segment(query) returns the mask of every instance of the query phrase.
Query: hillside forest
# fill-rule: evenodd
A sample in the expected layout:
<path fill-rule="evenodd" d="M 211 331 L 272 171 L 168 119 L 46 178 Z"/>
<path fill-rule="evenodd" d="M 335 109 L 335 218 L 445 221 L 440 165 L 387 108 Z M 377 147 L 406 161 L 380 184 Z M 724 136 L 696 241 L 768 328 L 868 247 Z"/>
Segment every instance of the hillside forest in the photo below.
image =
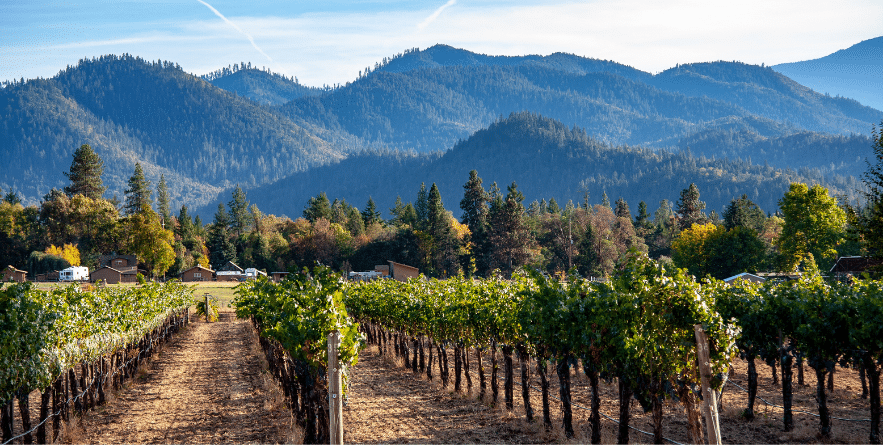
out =
<path fill-rule="evenodd" d="M 266 214 L 248 200 L 246 192 L 237 187 L 226 204 L 220 202 L 211 222 L 192 217 L 186 204 L 175 211 L 169 205 L 169 185 L 163 176 L 154 186 L 138 164 L 129 179 L 123 200 L 106 199 L 102 180 L 103 160 L 86 144 L 76 150 L 66 176 L 69 185 L 46 194 L 39 205 L 23 206 L 15 192 L 6 191 L 0 207 L 0 257 L 32 274 L 79 264 L 95 267 L 99 255 L 113 252 L 137 255 L 143 267 L 154 277 L 172 277 L 197 264 L 216 267 L 230 261 L 268 271 L 295 270 L 321 263 L 343 271 L 368 270 L 389 260 L 417 266 L 424 274 L 436 277 L 506 275 L 525 265 L 554 274 L 572 270 L 589 277 L 607 277 L 631 256 L 644 254 L 688 269 L 693 275 L 723 278 L 737 273 L 767 270 L 788 271 L 829 268 L 838 256 L 880 253 L 883 171 L 883 137 L 874 132 L 876 160 L 863 177 L 870 191 L 866 207 L 857 208 L 831 195 L 824 186 L 793 182 L 778 200 L 779 211 L 771 214 L 743 194 L 734 194 L 723 212 L 707 211 L 698 185 L 685 183 L 679 195 L 653 203 L 628 201 L 618 196 L 583 197 L 581 201 L 558 202 L 554 197 L 527 202 L 518 184 L 485 183 L 476 169 L 461 179 L 459 202 L 446 204 L 459 206 L 463 214 L 458 221 L 448 209 L 437 184 L 421 184 L 412 199 L 397 197 L 393 207 L 381 210 L 370 196 L 361 208 L 323 192 L 309 199 L 297 219 Z"/>

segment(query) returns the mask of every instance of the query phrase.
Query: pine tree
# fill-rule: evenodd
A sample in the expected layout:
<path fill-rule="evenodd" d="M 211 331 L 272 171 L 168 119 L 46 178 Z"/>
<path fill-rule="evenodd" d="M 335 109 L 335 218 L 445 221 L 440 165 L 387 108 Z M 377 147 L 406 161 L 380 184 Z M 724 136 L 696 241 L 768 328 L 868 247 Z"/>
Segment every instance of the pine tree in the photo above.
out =
<path fill-rule="evenodd" d="M 71 181 L 71 185 L 64 188 L 64 192 L 70 197 L 79 194 L 95 199 L 101 198 L 106 189 L 103 185 L 101 177 L 103 173 L 104 164 L 100 157 L 93 151 L 89 145 L 83 144 L 73 153 L 73 160 L 69 172 L 64 173 L 67 178 Z"/>
<path fill-rule="evenodd" d="M 174 227 L 170 211 L 170 198 L 166 182 L 164 178 L 164 174 L 162 174 L 157 189 L 157 198 L 158 212 L 160 215 L 164 228 L 170 230 Z"/>
<path fill-rule="evenodd" d="M 631 216 L 628 204 L 622 197 L 617 199 L 616 204 L 615 212 L 614 212 L 617 217 L 621 217 L 628 218 L 631 222 Z"/>
<path fill-rule="evenodd" d="M 318 196 L 310 199 L 303 213 L 303 217 L 314 224 L 320 217 L 330 221 L 332 218 L 331 204 L 325 193 L 326 192 L 321 192 Z"/>
<path fill-rule="evenodd" d="M 152 205 L 150 183 L 145 177 L 140 163 L 136 163 L 135 169 L 133 174 L 128 181 L 128 187 L 125 191 L 126 200 L 124 205 L 125 215 L 132 215 L 146 212 L 149 208 L 152 212 Z"/>
<path fill-rule="evenodd" d="M 228 204 L 230 211 L 230 224 L 231 228 L 236 234 L 239 237 L 249 229 L 249 212 L 248 214 L 249 203 L 246 198 L 246 194 L 238 184 L 232 194 L 232 199 Z"/>
<path fill-rule="evenodd" d="M 456 253 L 457 247 L 457 240 L 451 227 L 451 217 L 444 207 L 439 190 L 434 182 L 430 189 L 427 199 L 427 228 L 433 241 L 432 257 L 432 266 L 436 274 L 445 277 L 458 274 L 458 265 Z"/>
<path fill-rule="evenodd" d="M 883 120 L 879 128 L 875 127 L 872 132 L 873 148 L 875 161 L 873 165 L 866 159 L 868 169 L 862 176 L 862 180 L 868 190 L 865 194 L 867 201 L 866 211 L 854 218 L 859 233 L 861 234 L 870 257 L 883 260 Z"/>
<path fill-rule="evenodd" d="M 530 249 L 536 243 L 524 219 L 523 194 L 517 189 L 517 185 L 514 181 L 507 189 L 508 192 L 504 200 L 498 193 L 494 200 L 489 213 L 490 241 L 492 248 L 492 268 L 499 268 L 510 274 L 517 268 L 527 263 L 530 258 Z"/>
<path fill-rule="evenodd" d="M 370 195 L 365 207 L 361 213 L 361 217 L 363 221 L 364 227 L 368 227 L 373 224 L 382 222 L 382 216 L 377 210 L 375 203 Z"/>
<path fill-rule="evenodd" d="M 558 215 L 560 215 L 561 211 L 561 209 L 557 202 L 554 198 L 550 198 L 548 205 L 547 210 L 549 214 Z"/>
<path fill-rule="evenodd" d="M 209 241 L 208 245 L 210 262 L 216 268 L 236 259 L 236 251 L 235 247 L 229 238 L 228 227 L 230 223 L 230 218 L 223 204 L 219 203 L 217 212 L 213 223 L 209 232 Z"/>
<path fill-rule="evenodd" d="M 601 205 L 609 208 L 610 207 L 611 207 L 609 199 L 607 195 L 606 196 L 606 191 L 604 191 L 602 197 L 602 201 Z"/>
<path fill-rule="evenodd" d="M 194 236 L 194 227 L 186 205 L 182 205 L 177 218 L 178 222 L 175 233 L 181 240 L 187 240 Z"/>
<path fill-rule="evenodd" d="M 428 220 L 429 205 L 425 183 L 421 183 L 420 189 L 418 193 L 416 202 L 414 206 L 415 208 L 417 219 L 417 228 L 425 231 Z"/>
<path fill-rule="evenodd" d="M 474 261 L 476 272 L 483 276 L 488 270 L 488 215 L 489 211 L 488 202 L 490 197 L 483 187 L 481 178 L 477 175 L 477 171 L 472 170 L 468 181 L 464 185 L 464 195 L 459 207 L 464 211 L 460 221 L 469 228 L 470 234 L 467 242 L 471 243 L 472 248 L 467 261 Z M 470 268 L 467 263 L 467 270 Z"/>
<path fill-rule="evenodd" d="M 759 206 L 748 199 L 746 194 L 743 194 L 741 198 L 732 200 L 723 213 L 724 225 L 727 230 L 737 227 L 744 227 L 755 230 L 757 233 L 761 233 L 766 219 L 765 213 L 759 207 Z"/>
<path fill-rule="evenodd" d="M 679 223 L 679 229 L 685 230 L 691 227 L 695 224 L 703 224 L 707 221 L 707 217 L 703 211 L 706 205 L 700 198 L 700 194 L 697 186 L 692 182 L 689 187 L 681 192 L 680 198 L 677 204 L 677 212 L 680 216 Z"/>

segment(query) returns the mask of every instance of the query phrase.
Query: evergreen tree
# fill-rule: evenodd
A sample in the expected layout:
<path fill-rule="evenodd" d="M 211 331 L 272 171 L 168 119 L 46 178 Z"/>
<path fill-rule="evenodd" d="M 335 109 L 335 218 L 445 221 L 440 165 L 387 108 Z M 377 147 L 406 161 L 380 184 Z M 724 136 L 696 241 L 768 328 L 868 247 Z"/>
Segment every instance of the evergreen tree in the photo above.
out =
<path fill-rule="evenodd" d="M 585 230 L 581 238 L 577 247 L 578 253 L 574 259 L 575 265 L 579 273 L 585 277 L 599 277 L 604 274 L 600 269 L 600 261 L 595 247 L 598 241 L 591 222 L 587 222 L 585 226 Z"/>
<path fill-rule="evenodd" d="M 646 203 L 643 201 L 639 201 L 639 212 L 634 222 L 634 226 L 636 230 L 637 234 L 643 238 L 646 238 L 647 235 L 652 228 L 652 223 L 650 220 Z"/>
<path fill-rule="evenodd" d="M 557 202 L 554 198 L 550 198 L 548 205 L 547 210 L 549 214 L 558 215 L 560 215 L 561 211 L 561 209 Z"/>
<path fill-rule="evenodd" d="M 602 201 L 601 205 L 605 207 L 611 207 L 609 199 L 607 195 L 606 194 L 606 190 L 602 195 Z"/>
<path fill-rule="evenodd" d="M 363 218 L 364 214 L 359 212 L 357 208 L 351 206 L 348 210 L 347 220 L 345 227 L 350 233 L 354 237 L 358 236 L 364 233 L 366 226 Z"/>
<path fill-rule="evenodd" d="M 470 234 L 468 242 L 473 246 L 469 257 L 474 262 L 477 273 L 483 275 L 488 271 L 488 244 L 487 240 L 488 226 L 488 206 L 489 196 L 482 185 L 482 181 L 476 170 L 472 170 L 468 181 L 464 185 L 464 195 L 459 207 L 464 211 L 460 221 L 469 228 Z"/>
<path fill-rule="evenodd" d="M 574 213 L 575 209 L 575 208 L 574 204 L 572 200 L 568 200 L 568 202 L 565 207 L 563 214 L 564 216 L 569 218 Z"/>
<path fill-rule="evenodd" d="M 539 204 L 539 213 L 540 215 L 548 213 L 548 204 L 544 198 L 542 198 Z"/>
<path fill-rule="evenodd" d="M 175 232 L 176 235 L 183 240 L 187 239 L 193 236 L 194 227 L 186 205 L 182 205 L 177 218 L 178 222 Z"/>
<path fill-rule="evenodd" d="M 458 265 L 456 253 L 457 247 L 457 241 L 451 226 L 451 215 L 445 210 L 438 187 L 433 182 L 427 198 L 427 228 L 432 240 L 432 266 L 436 274 L 445 277 L 458 274 Z"/>
<path fill-rule="evenodd" d="M 230 223 L 230 218 L 226 211 L 224 205 L 219 203 L 217 212 L 213 223 L 209 232 L 209 242 L 207 247 L 209 248 L 209 258 L 212 265 L 216 268 L 236 259 L 236 251 L 235 247 L 229 238 L 228 227 Z"/>
<path fill-rule="evenodd" d="M 370 195 L 365 207 L 361 213 L 361 217 L 364 223 L 364 227 L 368 227 L 372 224 L 382 222 L 382 218 L 381 214 L 377 210 L 375 203 Z"/>
<path fill-rule="evenodd" d="M 246 198 L 246 194 L 238 184 L 232 194 L 232 199 L 228 204 L 230 211 L 230 223 L 231 229 L 235 232 L 238 237 L 249 230 L 249 212 L 248 214 L 249 203 Z"/>
<path fill-rule="evenodd" d="M 126 215 L 132 215 L 146 212 L 149 208 L 152 212 L 152 205 L 150 183 L 145 177 L 140 163 L 136 163 L 135 169 L 133 174 L 128 181 L 128 187 L 125 191 L 126 200 L 124 207 Z"/>
<path fill-rule="evenodd" d="M 89 145 L 83 144 L 73 153 L 73 160 L 69 172 L 63 173 L 71 182 L 70 186 L 64 187 L 64 191 L 70 198 L 78 193 L 94 199 L 101 198 L 106 189 L 101 178 L 104 168 L 104 164 L 100 157 L 93 151 Z"/>
<path fill-rule="evenodd" d="M 706 205 L 700 198 L 700 194 L 697 186 L 692 182 L 689 187 L 681 192 L 679 200 L 677 204 L 677 212 L 680 216 L 679 223 L 680 230 L 685 230 L 689 228 L 694 224 L 704 224 L 708 219 L 703 210 Z"/>
<path fill-rule="evenodd" d="M 326 192 L 321 192 L 318 196 L 310 199 L 308 204 L 303 212 L 303 217 L 314 224 L 320 217 L 330 221 L 332 218 L 331 204 L 325 193 Z"/>
<path fill-rule="evenodd" d="M 425 230 L 428 219 L 429 205 L 425 183 L 421 183 L 420 189 L 418 193 L 416 202 L 414 206 L 415 208 L 417 220 L 417 228 L 421 230 Z"/>
<path fill-rule="evenodd" d="M 853 215 L 854 223 L 857 227 L 869 256 L 874 259 L 883 260 L 883 120 L 879 128 L 875 127 L 872 132 L 873 148 L 875 161 L 873 165 L 866 159 L 868 169 L 862 176 L 862 180 L 867 189 L 865 196 L 867 200 L 866 210 L 858 215 Z"/>
<path fill-rule="evenodd" d="M 534 246 L 535 241 L 524 218 L 523 195 L 517 188 L 517 184 L 513 182 L 507 189 L 508 192 L 504 200 L 498 193 L 489 213 L 490 241 L 492 248 L 492 268 L 498 268 L 510 274 L 516 269 L 527 263 L 530 258 L 530 249 Z"/>
<path fill-rule="evenodd" d="M 755 230 L 757 233 L 761 233 L 766 219 L 765 213 L 754 203 L 747 198 L 747 195 L 743 194 L 741 198 L 735 199 L 728 205 L 723 214 L 724 224 L 725 228 L 730 229 L 737 227 L 743 227 Z"/>
<path fill-rule="evenodd" d="M 18 195 L 14 191 L 10 190 L 3 198 L 3 201 L 10 204 L 14 205 L 17 204 L 21 204 L 21 200 Z"/>
<path fill-rule="evenodd" d="M 631 221 L 631 216 L 628 204 L 621 196 L 616 202 L 616 207 L 614 212 L 617 217 L 623 217 L 627 218 Z"/>
<path fill-rule="evenodd" d="M 174 226 L 170 212 L 170 198 L 166 182 L 164 178 L 164 174 L 163 173 L 157 187 L 157 198 L 158 212 L 161 218 L 164 227 L 168 230 L 172 230 Z"/>

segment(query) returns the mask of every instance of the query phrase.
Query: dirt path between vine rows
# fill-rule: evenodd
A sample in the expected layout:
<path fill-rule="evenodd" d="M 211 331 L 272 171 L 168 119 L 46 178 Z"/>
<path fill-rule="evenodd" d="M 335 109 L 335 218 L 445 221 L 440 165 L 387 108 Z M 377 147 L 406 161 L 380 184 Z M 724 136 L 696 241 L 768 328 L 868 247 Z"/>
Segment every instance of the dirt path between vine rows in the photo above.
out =
<path fill-rule="evenodd" d="M 107 404 L 85 414 L 80 424 L 66 439 L 75 443 L 213 443 L 246 442 L 277 443 L 290 442 L 291 416 L 277 394 L 273 394 L 273 385 L 266 373 L 262 372 L 265 367 L 250 324 L 246 321 L 236 320 L 228 309 L 217 323 L 193 322 L 181 332 L 122 390 Z"/>

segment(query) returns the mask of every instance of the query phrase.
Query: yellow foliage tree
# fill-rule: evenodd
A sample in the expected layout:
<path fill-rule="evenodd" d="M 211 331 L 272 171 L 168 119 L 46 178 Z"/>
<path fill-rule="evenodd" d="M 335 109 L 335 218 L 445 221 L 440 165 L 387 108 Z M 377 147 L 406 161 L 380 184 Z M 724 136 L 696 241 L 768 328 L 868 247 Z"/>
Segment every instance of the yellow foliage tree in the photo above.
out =
<path fill-rule="evenodd" d="M 64 244 L 63 246 L 59 247 L 52 245 L 45 250 L 45 253 L 61 257 L 65 259 L 72 266 L 81 266 L 81 258 L 80 253 L 77 247 L 71 244 Z"/>
<path fill-rule="evenodd" d="M 697 277 L 704 277 L 708 272 L 708 262 L 710 253 L 706 246 L 708 241 L 721 235 L 727 230 L 722 226 L 718 226 L 712 223 L 694 224 L 689 228 L 681 232 L 677 238 L 672 242 L 672 260 L 677 267 L 688 269 L 690 273 Z"/>

